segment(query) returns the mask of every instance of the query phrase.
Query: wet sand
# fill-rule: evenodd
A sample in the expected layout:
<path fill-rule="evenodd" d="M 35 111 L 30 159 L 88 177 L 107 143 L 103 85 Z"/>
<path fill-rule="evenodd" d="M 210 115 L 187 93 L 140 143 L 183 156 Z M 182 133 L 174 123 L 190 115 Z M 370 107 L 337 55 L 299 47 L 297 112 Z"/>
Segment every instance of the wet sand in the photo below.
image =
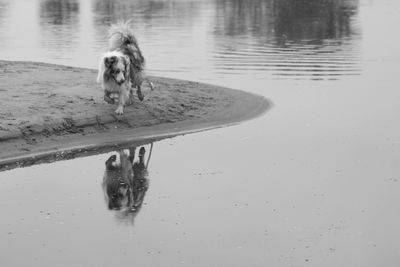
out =
<path fill-rule="evenodd" d="M 3 169 L 14 162 L 32 161 L 56 152 L 68 155 L 101 146 L 117 146 L 122 142 L 148 142 L 178 135 L 230 125 L 258 116 L 267 110 L 272 105 L 266 98 L 237 90 L 194 82 L 158 77 L 149 77 L 155 86 L 155 90 L 144 87 L 145 100 L 141 102 L 136 98 L 134 104 L 125 108 L 124 115 L 120 116 L 113 114 L 116 107 L 103 101 L 103 92 L 99 85 L 95 83 L 96 70 L 41 63 L 27 62 L 0 61 L 0 85 L 1 96 L 0 121 L 0 164 Z"/>

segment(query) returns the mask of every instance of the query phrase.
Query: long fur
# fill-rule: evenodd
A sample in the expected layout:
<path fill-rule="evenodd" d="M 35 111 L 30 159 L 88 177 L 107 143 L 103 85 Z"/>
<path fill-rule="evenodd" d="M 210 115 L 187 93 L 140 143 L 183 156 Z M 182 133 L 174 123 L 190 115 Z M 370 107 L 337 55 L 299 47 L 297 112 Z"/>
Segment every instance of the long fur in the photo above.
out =
<path fill-rule="evenodd" d="M 133 43 L 137 45 L 137 41 L 131 29 L 129 24 L 130 22 L 128 21 L 124 22 L 120 21 L 115 24 L 111 24 L 109 31 L 109 49 L 110 51 L 118 49 L 126 45 L 127 44 L 131 44 Z"/>
<path fill-rule="evenodd" d="M 117 93 L 119 94 L 117 114 L 122 114 L 124 105 L 132 102 L 133 98 L 133 94 L 132 89 L 136 86 L 138 98 L 142 101 L 144 97 L 140 87 L 145 79 L 149 84 L 151 89 L 153 90 L 153 84 L 145 78 L 144 67 L 145 61 L 136 39 L 129 25 L 129 22 L 119 22 L 110 26 L 109 34 L 108 52 L 103 55 L 100 62 L 98 71 L 97 82 L 102 84 L 102 87 L 105 92 L 104 98 L 108 103 L 112 103 L 115 101 L 109 97 L 111 93 Z"/>

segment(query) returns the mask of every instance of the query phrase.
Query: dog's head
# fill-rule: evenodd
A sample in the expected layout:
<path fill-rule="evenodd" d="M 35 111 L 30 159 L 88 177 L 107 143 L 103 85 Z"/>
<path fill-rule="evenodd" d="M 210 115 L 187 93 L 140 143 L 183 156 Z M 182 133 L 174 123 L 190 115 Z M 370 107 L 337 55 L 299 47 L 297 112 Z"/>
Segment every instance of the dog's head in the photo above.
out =
<path fill-rule="evenodd" d="M 107 203 L 110 210 L 119 210 L 124 208 L 128 206 L 130 202 L 130 190 L 129 183 L 124 175 L 124 171 L 122 168 L 121 164 L 118 164 L 116 155 L 113 155 L 105 162 L 106 168 L 105 174 L 103 182 L 103 187 Z"/>
<path fill-rule="evenodd" d="M 117 84 L 120 85 L 129 80 L 129 70 L 130 66 L 129 62 L 129 58 L 121 53 L 117 52 L 111 52 L 104 55 L 101 60 L 98 73 L 97 82 L 102 83 L 113 81 Z"/>

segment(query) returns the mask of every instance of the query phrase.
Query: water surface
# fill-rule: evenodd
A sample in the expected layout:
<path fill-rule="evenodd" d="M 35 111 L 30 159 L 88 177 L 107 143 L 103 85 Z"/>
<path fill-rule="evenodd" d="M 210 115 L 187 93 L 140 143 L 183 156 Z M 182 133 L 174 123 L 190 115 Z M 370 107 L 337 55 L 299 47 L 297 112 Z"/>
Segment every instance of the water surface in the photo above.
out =
<path fill-rule="evenodd" d="M 132 19 L 134 29 L 146 58 L 148 74 L 218 84 L 264 95 L 274 102 L 274 108 L 263 117 L 237 126 L 155 142 L 148 170 L 149 186 L 140 210 L 132 216 L 122 216 L 117 210 L 109 210 L 102 185 L 106 161 L 114 152 L 8 171 L 0 173 L 0 207 L 3 213 L 0 225 L 0 266 L 107 266 L 119 264 L 156 266 L 398 266 L 399 237 L 400 169 L 399 88 L 398 84 L 400 56 L 398 48 L 399 35 L 396 29 L 400 22 L 400 4 L 394 0 L 376 1 L 358 0 L 196 0 L 190 1 L 62 0 L 0 0 L 0 59 L 29 60 L 96 68 L 99 56 L 106 48 L 106 31 L 108 23 L 121 19 Z"/>

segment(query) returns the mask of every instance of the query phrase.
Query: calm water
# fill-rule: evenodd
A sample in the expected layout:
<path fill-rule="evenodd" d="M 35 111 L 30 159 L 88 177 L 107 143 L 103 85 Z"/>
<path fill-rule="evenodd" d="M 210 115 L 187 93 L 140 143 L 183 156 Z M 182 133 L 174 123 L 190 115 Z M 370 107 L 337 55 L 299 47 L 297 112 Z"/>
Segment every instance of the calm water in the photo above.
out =
<path fill-rule="evenodd" d="M 149 74 L 217 84 L 262 94 L 274 102 L 274 108 L 263 117 L 237 126 L 155 142 L 147 169 L 149 185 L 140 209 L 129 214 L 108 209 L 103 182 L 105 162 L 113 153 L 29 167 L 0 173 L 0 266 L 108 266 L 113 265 L 180 266 L 398 266 L 400 259 L 399 205 L 400 201 L 400 134 L 399 49 L 400 2 L 393 0 L 246 0 L 149 1 L 61 0 L 0 0 L 0 59 L 37 61 L 96 68 L 99 56 L 106 48 L 106 30 L 109 23 L 118 19 L 132 19 L 135 31 L 146 59 Z M 149 157 L 150 145 L 146 145 L 145 160 Z"/>

